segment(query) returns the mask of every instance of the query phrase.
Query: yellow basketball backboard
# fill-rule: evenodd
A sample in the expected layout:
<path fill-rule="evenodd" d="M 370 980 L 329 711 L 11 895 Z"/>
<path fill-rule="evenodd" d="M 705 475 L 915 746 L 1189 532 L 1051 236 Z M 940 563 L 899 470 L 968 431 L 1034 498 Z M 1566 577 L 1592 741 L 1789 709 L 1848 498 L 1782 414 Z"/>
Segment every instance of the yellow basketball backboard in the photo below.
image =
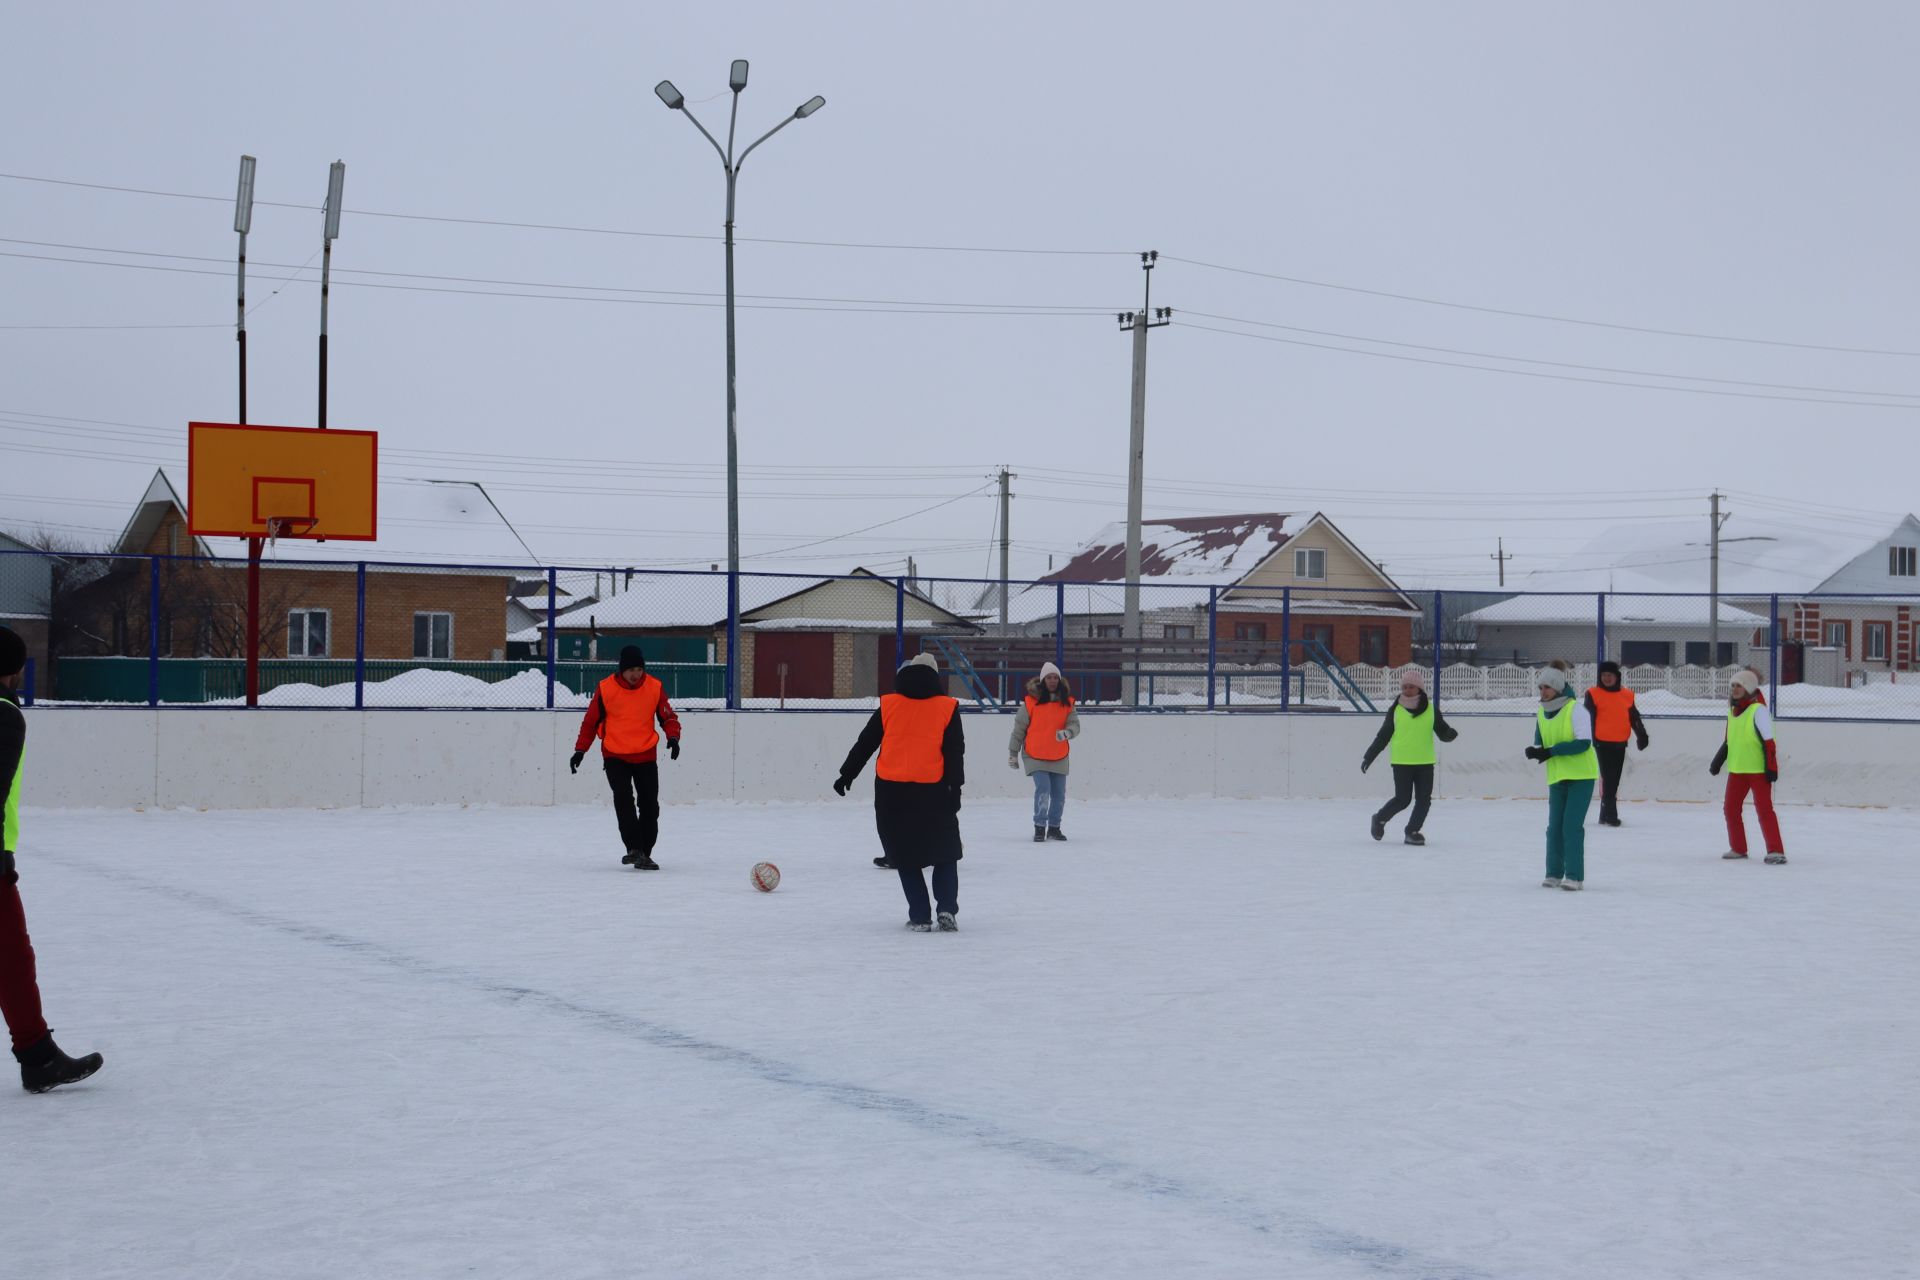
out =
<path fill-rule="evenodd" d="M 377 537 L 377 432 L 194 422 L 189 424 L 188 518 L 191 533 L 200 536 L 317 538 L 372 541 Z"/>

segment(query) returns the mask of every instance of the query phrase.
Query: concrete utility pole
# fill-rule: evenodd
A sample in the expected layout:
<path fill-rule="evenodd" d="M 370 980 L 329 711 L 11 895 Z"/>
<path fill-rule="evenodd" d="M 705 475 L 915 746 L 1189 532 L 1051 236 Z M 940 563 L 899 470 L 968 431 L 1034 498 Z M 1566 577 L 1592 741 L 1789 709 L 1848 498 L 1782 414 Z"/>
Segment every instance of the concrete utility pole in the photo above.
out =
<path fill-rule="evenodd" d="M 1009 624 L 1010 539 L 1010 481 L 1015 475 L 1003 467 L 998 474 L 1000 489 L 1000 597 L 999 619 L 1002 635 L 1006 635 Z"/>
<path fill-rule="evenodd" d="M 1504 552 L 1503 538 L 1497 538 L 1497 554 L 1491 558 L 1498 562 L 1499 580 L 1499 586 L 1504 589 L 1504 571 L 1505 563 L 1514 557 Z"/>
<path fill-rule="evenodd" d="M 1720 531 L 1726 517 L 1720 510 L 1722 495 L 1716 490 L 1710 495 L 1711 511 L 1710 559 L 1710 606 L 1708 663 L 1710 690 L 1713 683 L 1713 674 L 1720 665 L 1718 659 L 1719 633 L 1719 585 Z"/>
<path fill-rule="evenodd" d="M 1144 449 L 1147 343 L 1148 329 L 1169 325 L 1172 308 L 1151 309 L 1151 273 L 1157 261 L 1157 249 L 1140 254 L 1144 277 L 1143 310 L 1118 315 L 1120 327 L 1133 334 L 1133 352 L 1125 579 L 1123 636 L 1134 644 L 1134 656 L 1130 666 L 1138 668 L 1137 645 L 1140 636 L 1139 584 L 1141 567 L 1141 533 L 1144 475 Z M 1138 706 L 1139 696 L 1137 670 L 1134 679 L 1128 682 L 1126 700 L 1129 706 Z"/>

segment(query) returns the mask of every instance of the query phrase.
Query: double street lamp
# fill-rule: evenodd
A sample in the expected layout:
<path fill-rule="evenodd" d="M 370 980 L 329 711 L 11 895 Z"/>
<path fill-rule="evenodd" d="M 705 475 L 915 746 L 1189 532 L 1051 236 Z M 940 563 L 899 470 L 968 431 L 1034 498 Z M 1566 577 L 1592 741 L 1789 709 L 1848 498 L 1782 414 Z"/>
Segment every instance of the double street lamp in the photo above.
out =
<path fill-rule="evenodd" d="M 725 289 L 728 545 L 728 636 L 726 670 L 726 702 L 730 710 L 737 707 L 739 584 L 739 531 L 734 264 L 735 201 L 737 177 L 744 160 L 766 140 L 795 120 L 805 119 L 826 104 L 820 95 L 810 99 L 734 157 L 734 147 L 739 97 L 748 82 L 748 61 L 736 59 L 731 66 L 729 82 L 732 98 L 727 143 L 724 148 L 691 112 L 682 93 L 667 79 L 655 86 L 655 93 L 670 110 L 681 111 L 714 148 L 721 159 L 726 177 L 725 250 Z"/>

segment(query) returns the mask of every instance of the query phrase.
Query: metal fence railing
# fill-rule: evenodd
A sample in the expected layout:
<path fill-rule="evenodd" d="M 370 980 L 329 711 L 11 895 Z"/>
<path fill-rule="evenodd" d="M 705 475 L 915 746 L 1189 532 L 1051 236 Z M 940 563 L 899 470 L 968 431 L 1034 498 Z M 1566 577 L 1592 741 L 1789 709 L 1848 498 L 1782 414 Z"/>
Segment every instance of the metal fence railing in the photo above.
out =
<path fill-rule="evenodd" d="M 1620 663 L 1647 716 L 1721 716 L 1730 677 L 1744 666 L 1758 672 L 1779 717 L 1920 722 L 1920 595 L 1637 595 L 1621 593 L 1403 592 L 1299 582 L 1275 585 L 1144 581 L 1131 593 L 1123 583 L 744 574 L 527 565 L 447 565 L 358 560 L 348 545 L 306 544 L 263 565 L 259 598 L 258 705 L 287 708 L 563 709 L 580 707 L 632 646 L 679 707 L 848 711 L 874 707 L 901 662 L 923 651 L 935 655 L 951 692 L 978 709 L 1010 710 L 1044 662 L 1059 665 L 1086 710 L 1372 714 L 1384 709 L 1411 666 L 1455 713 L 1520 714 L 1531 710 L 1536 666 L 1562 658 L 1585 688 L 1602 660 Z M 26 695 L 42 706 L 229 708 L 247 705 L 245 560 L 207 557 L 72 555 L 0 551 L 0 618 L 26 637 L 33 662 Z"/>

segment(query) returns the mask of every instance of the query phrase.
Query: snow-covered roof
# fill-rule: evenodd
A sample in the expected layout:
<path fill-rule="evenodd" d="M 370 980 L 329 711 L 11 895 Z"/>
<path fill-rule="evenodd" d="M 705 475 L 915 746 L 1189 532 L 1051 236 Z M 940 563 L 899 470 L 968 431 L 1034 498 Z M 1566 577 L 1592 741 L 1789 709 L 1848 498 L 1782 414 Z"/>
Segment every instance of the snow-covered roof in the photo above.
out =
<path fill-rule="evenodd" d="M 346 563 L 368 560 L 456 565 L 535 566 L 540 561 L 480 484 L 471 481 L 411 479 L 381 476 L 378 483 L 378 540 L 362 541 L 280 539 L 268 554 L 271 560 Z M 186 509 L 170 479 L 163 471 L 157 473 L 123 537 L 123 544 L 155 503 L 170 503 L 185 514 Z M 244 539 L 198 540 L 213 555 L 244 558 Z"/>
<path fill-rule="evenodd" d="M 723 573 L 639 573 L 621 581 L 619 593 L 560 612 L 555 619 L 556 630 L 581 630 L 590 626 L 602 632 L 713 627 L 727 618 L 727 576 Z M 805 616 L 753 618 L 754 612 L 817 590 L 823 590 L 817 605 L 831 607 L 836 587 L 851 589 L 856 594 L 842 597 L 845 604 L 874 598 L 864 593 L 877 592 L 890 602 L 895 591 L 894 584 L 861 568 L 844 577 L 768 576 L 741 574 L 738 599 L 744 623 L 756 630 L 895 630 L 892 604 L 885 604 L 884 617 L 854 610 L 843 616 L 814 611 Z M 909 630 L 969 628 L 965 620 L 917 593 L 909 591 L 906 623 Z M 508 638 L 538 641 L 543 623 Z"/>
<path fill-rule="evenodd" d="M 1537 625 L 1597 624 L 1598 606 L 1594 595 L 1523 595 L 1461 615 L 1463 620 L 1490 625 Z M 1606 624 L 1609 630 L 1637 626 L 1710 625 L 1708 601 L 1702 597 L 1610 595 L 1606 607 Z M 1743 628 L 1767 626 L 1767 618 L 1721 600 L 1719 608 L 1720 623 Z"/>
<path fill-rule="evenodd" d="M 1299 513 L 1253 513 L 1236 515 L 1187 517 L 1141 522 L 1141 606 L 1143 610 L 1205 603 L 1208 587 L 1227 587 L 1238 582 L 1266 560 L 1292 536 L 1285 526 Z M 1067 583 L 1069 614 L 1119 612 L 1123 606 L 1118 592 L 1125 579 L 1126 523 L 1117 521 L 1102 528 L 1062 567 L 1039 581 L 1014 590 L 1008 604 L 1009 623 L 1022 624 L 1052 616 L 1056 607 L 1056 583 Z M 981 618 L 998 620 L 999 586 L 993 583 L 982 592 L 976 604 Z M 1113 584 L 1112 609 L 1101 607 L 1108 592 L 1101 586 L 1084 584 Z M 1192 592 L 1168 590 L 1173 587 L 1192 588 Z"/>
<path fill-rule="evenodd" d="M 1616 525 L 1552 567 L 1531 572 L 1519 585 L 1522 591 L 1657 591 L 1708 592 L 1710 585 L 1710 529 L 1706 519 Z M 1847 532 L 1808 523 L 1791 523 L 1735 513 L 1726 519 L 1721 531 L 1720 594 L 1751 597 L 1814 592 L 1848 564 L 1886 539 L 1903 522 L 1893 521 L 1879 531 L 1867 524 Z"/>

